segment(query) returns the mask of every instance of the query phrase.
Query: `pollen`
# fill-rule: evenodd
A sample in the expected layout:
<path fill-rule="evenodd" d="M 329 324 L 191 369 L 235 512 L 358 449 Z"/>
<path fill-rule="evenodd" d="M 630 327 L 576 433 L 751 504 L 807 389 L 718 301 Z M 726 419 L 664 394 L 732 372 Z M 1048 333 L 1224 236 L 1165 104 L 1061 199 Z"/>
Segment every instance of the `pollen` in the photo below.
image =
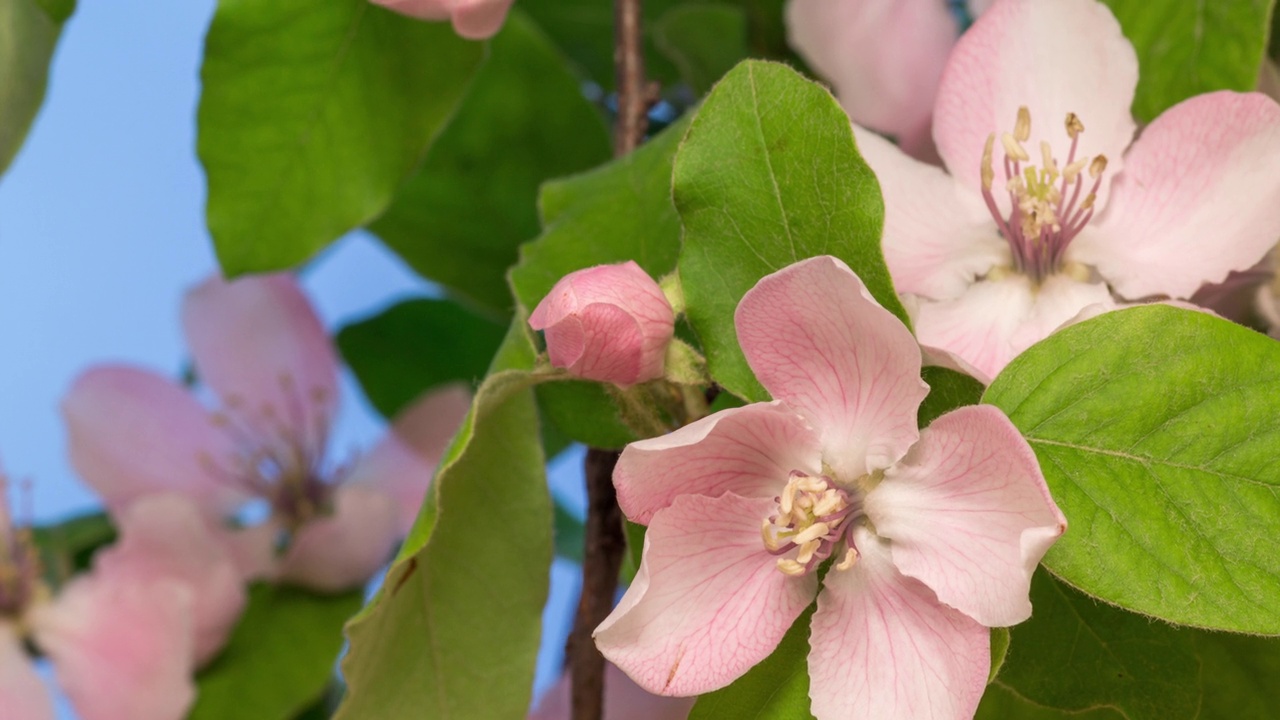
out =
<path fill-rule="evenodd" d="M 848 491 L 838 486 L 827 476 L 813 476 L 793 470 L 782 492 L 776 499 L 778 513 L 761 521 L 762 544 L 769 553 L 780 556 L 777 562 L 778 570 L 788 575 L 802 575 L 811 571 L 835 552 L 837 545 L 848 542 L 847 535 L 860 515 L 860 505 Z"/>

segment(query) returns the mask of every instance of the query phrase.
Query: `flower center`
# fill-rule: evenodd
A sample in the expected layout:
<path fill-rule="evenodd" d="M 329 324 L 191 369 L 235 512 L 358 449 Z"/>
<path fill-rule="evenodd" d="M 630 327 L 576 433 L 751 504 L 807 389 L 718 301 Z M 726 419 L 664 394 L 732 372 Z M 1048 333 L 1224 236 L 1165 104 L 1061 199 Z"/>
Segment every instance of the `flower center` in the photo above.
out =
<path fill-rule="evenodd" d="M 310 520 L 330 512 L 334 487 L 341 481 L 341 472 L 326 472 L 323 462 L 330 424 L 330 405 L 327 390 L 313 387 L 305 397 L 289 374 L 281 374 L 280 381 L 287 407 L 279 408 L 268 402 L 253 408 L 237 395 L 226 396 L 223 409 L 212 414 L 212 423 L 229 435 L 235 448 L 229 457 L 218 459 L 206 454 L 199 458 L 205 469 L 235 487 L 265 500 L 270 507 L 272 517 L 279 521 L 290 535 Z"/>
<path fill-rule="evenodd" d="M 787 555 L 796 550 L 794 557 L 780 557 L 777 562 L 778 569 L 788 575 L 798 576 L 810 572 L 834 553 L 838 545 L 843 544 L 845 548 L 844 557 L 836 566 L 839 571 L 853 566 L 859 556 L 851 535 L 856 520 L 862 516 L 861 502 L 826 476 L 812 476 L 793 470 L 782 493 L 776 500 L 778 513 L 762 520 L 761 532 L 765 548 L 774 555 Z"/>
<path fill-rule="evenodd" d="M 14 526 L 7 502 L 7 480 L 0 474 L 0 619 L 18 620 L 39 592 L 41 574 L 38 554 L 29 528 Z"/>
<path fill-rule="evenodd" d="M 1023 144 L 1030 139 L 1031 121 L 1029 110 L 1025 106 L 1019 108 L 1013 132 L 1000 134 L 1006 190 L 1009 194 L 1011 210 L 1006 217 L 1000 210 L 992 193 L 995 176 L 994 151 L 997 137 L 995 133 L 988 135 L 981 162 L 982 195 L 999 230 L 1011 249 L 1015 270 L 1027 275 L 1037 282 L 1063 269 L 1065 249 L 1093 217 L 1097 195 L 1108 162 L 1104 155 L 1077 159 L 1078 141 L 1084 127 L 1077 115 L 1068 112 L 1064 125 L 1072 144 L 1065 164 L 1060 167 L 1047 140 L 1039 144 L 1041 164 L 1037 167 Z M 1091 190 L 1081 198 L 1086 170 L 1092 182 Z"/>

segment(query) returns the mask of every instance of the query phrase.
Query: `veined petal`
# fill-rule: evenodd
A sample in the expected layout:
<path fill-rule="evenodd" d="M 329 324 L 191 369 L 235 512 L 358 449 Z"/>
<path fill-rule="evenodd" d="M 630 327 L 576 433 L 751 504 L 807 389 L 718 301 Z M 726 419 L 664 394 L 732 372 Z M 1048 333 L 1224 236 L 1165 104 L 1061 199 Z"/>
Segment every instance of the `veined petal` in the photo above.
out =
<path fill-rule="evenodd" d="M 291 274 L 283 273 L 226 280 L 213 276 L 188 292 L 183 303 L 182 322 L 198 375 L 229 406 L 239 405 L 268 431 L 277 424 L 294 434 L 311 456 L 322 456 L 324 438 L 336 410 L 338 394 L 337 381 L 338 363 L 335 350 L 311 304 Z"/>
<path fill-rule="evenodd" d="M 98 366 L 80 375 L 62 401 L 61 408 L 68 432 L 70 458 L 79 475 L 101 495 L 108 506 L 117 509 L 148 492 L 173 491 L 189 495 L 214 517 L 222 515 L 246 496 L 229 481 L 216 475 L 210 463 L 226 462 L 234 448 L 229 436 L 214 426 L 208 413 L 186 389 L 155 373 L 125 366 Z"/>
<path fill-rule="evenodd" d="M 1280 106 L 1262 94 L 1223 91 L 1193 97 L 1168 110 L 1147 127 L 1126 156 L 1124 172 L 1114 179 L 1111 199 L 1099 219 L 1068 248 L 1071 258 L 1094 266 L 1120 295 L 1132 299 L 1161 294 L 1186 299 L 1205 282 L 1221 282 L 1231 270 L 1245 270 L 1260 260 L 1280 235 Z"/>
<path fill-rule="evenodd" d="M 770 499 L 778 495 L 794 469 L 813 476 L 821 474 L 821 453 L 817 435 L 799 414 L 778 402 L 756 404 L 721 411 L 665 435 L 629 444 L 622 453 L 613 476 L 620 506 L 630 520 L 647 525 L 656 512 L 671 505 L 679 495 L 692 494 L 714 497 L 729 492 L 746 497 Z"/>
<path fill-rule="evenodd" d="M 194 656 L 193 599 L 191 590 L 181 582 L 163 581 L 140 584 L 113 581 L 109 576 L 79 578 L 66 585 L 54 602 L 34 609 L 30 616 L 37 644 L 52 660 L 60 687 L 65 691 L 83 720 L 177 720 L 186 716 L 196 694 L 192 680 Z"/>
<path fill-rule="evenodd" d="M 761 539 L 760 522 L 777 509 L 772 499 L 748 498 L 727 494 L 715 498 L 684 494 L 654 516 L 646 534 L 641 569 L 616 609 L 593 633 L 599 650 L 647 691 L 667 695 L 696 695 L 725 686 L 766 657 L 813 598 L 818 583 L 815 574 L 792 577 L 778 571 L 776 558 L 767 552 Z"/>
<path fill-rule="evenodd" d="M 944 3 L 931 0 L 789 0 L 786 11 L 789 42 L 811 67 L 831 82 L 836 96 L 854 122 L 894 136 L 915 158 L 932 151 L 929 132 L 933 102 L 946 59 L 960 32 L 956 21 Z"/>
<path fill-rule="evenodd" d="M 857 143 L 862 156 L 876 173 L 884 200 L 885 216 L 882 247 L 897 290 L 939 300 L 956 298 L 976 279 L 997 265 L 1010 263 L 1008 245 L 997 233 L 992 217 L 977 193 L 956 181 L 938 168 L 912 159 L 886 140 L 855 126 Z"/>
<path fill-rule="evenodd" d="M 866 530 L 859 530 L 855 541 L 862 556 L 850 570 L 830 570 L 825 579 L 811 627 L 809 663 L 811 710 L 818 720 L 870 719 L 879 720 L 971 720 L 985 688 L 990 665 L 989 630 L 957 610 L 943 605 L 925 585 L 896 571 L 887 548 Z"/>
<path fill-rule="evenodd" d="M 13 626 L 7 622 L 0 621 L 0 708 L 4 708 L 6 716 L 19 720 L 55 720 L 55 713 L 50 693 L 36 672 L 31 660 L 27 655 Z"/>
<path fill-rule="evenodd" d="M 388 561 L 399 535 L 396 521 L 397 511 L 391 496 L 372 487 L 343 485 L 335 491 L 333 515 L 312 520 L 300 528 L 280 564 L 280 580 L 323 592 L 337 592 L 361 587 Z"/>
<path fill-rule="evenodd" d="M 980 169 L 985 142 L 990 133 L 1012 132 L 1019 107 L 1028 107 L 1032 122 L 1029 151 L 1036 160 L 1040 141 L 1048 141 L 1059 163 L 1066 163 L 1071 144 L 1064 125 L 1068 113 L 1076 113 L 1086 129 L 1080 136 L 1077 158 L 1107 155 L 1109 176 L 1118 170 L 1121 155 L 1132 139 L 1136 126 L 1129 110 L 1138 78 L 1137 56 L 1110 10 L 1097 0 L 1000 0 L 987 9 L 957 43 L 944 71 L 934 111 L 934 138 L 948 171 L 976 192 L 981 188 Z"/>
<path fill-rule="evenodd" d="M 1086 307 L 1095 303 L 1114 308 L 1114 302 L 1104 284 L 1080 282 L 1063 275 L 1050 276 L 1036 289 L 1025 275 L 1012 275 L 1002 279 L 977 282 L 960 298 L 944 302 L 920 301 L 913 319 L 920 345 L 943 349 L 956 355 L 992 379 L 1016 356 L 1036 342 L 1046 337 Z"/>
<path fill-rule="evenodd" d="M 1014 625 L 1030 617 L 1029 587 L 1032 573 L 1047 550 L 1066 529 L 1066 520 L 1052 499 L 1033 451 L 1007 417 L 993 405 L 967 406 L 942 415 L 929 426 L 904 460 L 886 472 L 883 482 L 866 496 L 865 508 L 880 537 L 889 540 L 893 562 L 903 574 L 921 581 L 936 593 L 939 600 L 989 627 Z"/>
<path fill-rule="evenodd" d="M 400 413 L 383 439 L 353 467 L 347 485 L 367 484 L 391 496 L 397 508 L 397 526 L 400 536 L 405 535 L 415 520 L 438 464 L 465 417 L 471 402 L 471 392 L 464 384 L 453 384 L 429 391 Z"/>
<path fill-rule="evenodd" d="M 920 379 L 921 353 L 914 337 L 898 319 L 877 304 L 858 277 L 841 261 L 827 255 L 798 262 L 761 279 L 741 300 L 735 314 L 736 333 L 748 362 L 763 386 L 774 396 L 807 417 L 821 438 L 824 460 L 843 480 L 853 479 L 898 461 L 918 437 L 916 412 L 928 389 Z"/>

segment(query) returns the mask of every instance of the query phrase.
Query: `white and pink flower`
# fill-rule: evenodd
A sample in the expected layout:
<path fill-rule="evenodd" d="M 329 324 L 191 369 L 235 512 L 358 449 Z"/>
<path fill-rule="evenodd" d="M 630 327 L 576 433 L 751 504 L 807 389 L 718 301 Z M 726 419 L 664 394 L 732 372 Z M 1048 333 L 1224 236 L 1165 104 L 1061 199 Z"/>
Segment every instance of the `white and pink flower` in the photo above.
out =
<path fill-rule="evenodd" d="M 427 394 L 401 416 L 383 441 L 348 467 L 326 464 L 326 446 L 338 399 L 338 363 L 332 344 L 305 296 L 291 276 L 282 274 L 225 281 L 213 277 L 191 291 L 184 302 L 183 322 L 199 378 L 221 398 L 221 409 L 210 413 L 191 392 L 158 373 L 125 366 L 99 366 L 79 377 L 63 402 L 73 465 L 117 516 L 139 498 L 158 492 L 177 492 L 192 498 L 215 525 L 237 518 L 245 504 L 256 500 L 269 510 L 268 520 L 229 535 L 247 577 L 275 579 L 330 592 L 357 587 L 372 577 L 413 522 L 442 452 L 468 409 L 469 391 L 455 386 Z"/>
<path fill-rule="evenodd" d="M 776 400 L 717 413 L 663 437 L 633 443 L 624 450 L 614 476 L 620 505 L 630 520 L 649 525 L 640 570 L 619 605 L 594 634 L 601 651 L 650 693 L 696 695 L 727 685 L 767 656 L 816 595 L 809 654 L 812 710 L 816 718 L 970 718 L 985 688 L 990 663 L 988 627 L 1013 625 L 1028 618 L 1030 573 L 1067 524 L 1048 492 L 1034 454 L 1006 417 L 993 406 L 968 406 L 942 416 L 923 432 L 917 428 L 917 408 L 929 389 L 920 379 L 920 350 L 904 325 L 875 302 L 855 274 L 838 259 L 818 256 L 763 278 L 742 300 L 734 317 L 739 340 L 753 372 Z M 831 561 L 821 583 L 818 569 Z"/>
<path fill-rule="evenodd" d="M 451 20 L 456 33 L 462 37 L 475 40 L 490 38 L 500 29 L 514 0 L 370 0 L 375 4 L 385 7 L 395 12 L 422 20 L 435 21 Z"/>
<path fill-rule="evenodd" d="M 913 160 L 882 138 L 855 127 L 860 150 L 879 178 L 885 202 L 884 253 L 898 290 L 907 297 L 921 344 L 954 353 L 989 382 L 1012 358 L 1090 305 L 1115 307 L 1118 299 L 1189 298 L 1200 286 L 1256 264 L 1280 234 L 1280 111 L 1280 105 L 1258 93 L 1215 92 L 1190 99 L 1163 113 L 1134 140 L 1136 125 L 1129 111 L 1138 77 L 1138 59 L 1109 8 L 1093 0 L 997 0 L 958 42 L 943 72 L 934 109 L 933 136 L 947 172 Z"/>

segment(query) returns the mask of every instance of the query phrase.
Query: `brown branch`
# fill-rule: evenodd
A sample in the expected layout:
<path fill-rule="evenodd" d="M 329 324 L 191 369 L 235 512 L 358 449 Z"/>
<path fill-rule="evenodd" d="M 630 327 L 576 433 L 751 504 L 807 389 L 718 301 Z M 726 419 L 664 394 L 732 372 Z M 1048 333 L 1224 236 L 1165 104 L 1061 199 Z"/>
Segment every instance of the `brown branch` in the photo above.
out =
<path fill-rule="evenodd" d="M 583 567 L 583 584 L 574 625 L 567 647 L 572 678 L 571 703 L 573 720 L 599 720 L 603 719 L 604 661 L 592 640 L 592 632 L 607 616 L 612 608 L 621 562 L 626 549 L 626 541 L 622 515 L 617 503 L 612 474 L 620 453 L 592 448 L 587 451 L 585 465 L 588 500 Z"/>
<path fill-rule="evenodd" d="M 615 156 L 626 155 L 640 145 L 644 138 L 647 127 L 647 113 L 655 98 L 645 80 L 641 10 L 641 0 L 615 0 L 615 62 L 618 105 L 614 140 Z"/>

